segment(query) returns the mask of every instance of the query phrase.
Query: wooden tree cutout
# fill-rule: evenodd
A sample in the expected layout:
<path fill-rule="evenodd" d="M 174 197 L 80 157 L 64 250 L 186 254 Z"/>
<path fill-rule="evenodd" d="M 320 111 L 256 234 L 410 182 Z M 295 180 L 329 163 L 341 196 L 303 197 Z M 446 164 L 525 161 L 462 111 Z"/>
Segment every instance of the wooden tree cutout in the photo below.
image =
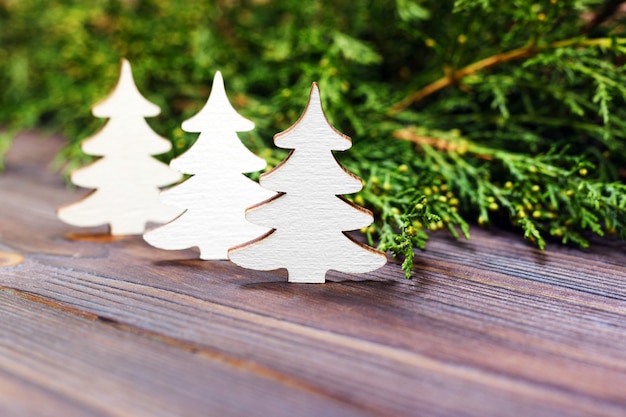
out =
<path fill-rule="evenodd" d="M 122 60 L 119 80 L 112 93 L 104 100 L 93 107 L 92 112 L 95 117 L 111 118 L 100 131 L 81 143 L 82 150 L 87 154 L 104 157 L 89 165 L 71 173 L 71 180 L 75 185 L 97 189 L 80 201 L 57 210 L 59 218 L 65 222 L 77 226 L 86 227 L 110 224 L 110 235 L 121 235 L 142 234 L 145 230 L 146 221 L 165 223 L 180 214 L 180 210 L 166 206 L 159 201 L 160 187 L 166 186 L 180 180 L 181 175 L 151 156 L 164 153 L 171 149 L 171 143 L 154 132 L 147 123 L 144 118 L 156 116 L 160 113 L 159 107 L 145 99 L 138 90 L 133 79 L 130 63 L 126 60 Z"/>
<path fill-rule="evenodd" d="M 241 142 L 236 133 L 253 130 L 254 124 L 237 113 L 227 98 L 221 73 L 215 75 L 211 92 L 207 102 L 198 114 L 182 123 L 182 128 L 188 132 L 200 132 L 200 136 L 189 150 L 171 162 L 172 167 L 193 176 L 181 184 L 162 193 L 162 202 L 187 210 L 182 215 L 168 224 L 147 232 L 143 238 L 154 247 L 172 250 L 184 249 L 196 246 L 200 248 L 200 258 L 206 260 L 227 259 L 228 248 L 256 238 L 269 230 L 250 223 L 245 218 L 245 208 L 274 195 L 243 174 L 263 170 L 266 165 L 265 160 L 253 154 Z"/>
<path fill-rule="evenodd" d="M 261 270 L 288 268 L 289 282 L 312 283 L 324 283 L 326 271 L 331 269 L 345 272 L 360 273 L 371 271 L 386 264 L 386 254 L 352 240 L 342 232 L 356 229 L 369 225 L 373 220 L 372 213 L 338 196 L 359 191 L 362 187 L 361 180 L 343 168 L 334 157 L 332 150 L 342 151 L 351 148 L 351 139 L 333 128 L 323 113 L 318 86 L 313 83 L 308 104 L 301 118 L 289 129 L 274 136 L 276 146 L 292 150 L 288 157 L 277 167 L 261 176 L 260 182 L 263 187 L 283 193 L 248 210 L 246 218 L 254 223 L 275 229 L 259 239 L 231 249 L 228 256 L 234 263 L 247 268 Z"/>

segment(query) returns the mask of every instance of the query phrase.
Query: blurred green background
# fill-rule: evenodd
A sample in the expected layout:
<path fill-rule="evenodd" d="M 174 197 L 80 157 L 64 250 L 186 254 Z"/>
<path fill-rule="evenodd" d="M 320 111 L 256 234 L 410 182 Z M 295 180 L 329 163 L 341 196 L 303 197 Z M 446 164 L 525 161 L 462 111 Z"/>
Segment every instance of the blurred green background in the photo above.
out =
<path fill-rule="evenodd" d="M 285 155 L 272 147 L 272 136 L 296 121 L 305 104 L 312 81 L 319 83 L 327 115 L 336 128 L 353 137 L 354 148 L 338 156 L 345 165 L 366 180 L 365 189 L 353 199 L 375 211 L 378 223 L 364 231 L 370 239 L 378 238 L 384 247 L 406 255 L 415 247 L 422 247 L 430 231 L 442 228 L 467 234 L 467 221 L 522 229 L 526 237 L 543 247 L 546 236 L 586 246 L 588 233 L 615 234 L 625 239 L 626 98 L 624 2 L 609 0 L 309 0 L 88 0 L 0 0 L 0 146 L 4 152 L 17 131 L 33 128 L 64 134 L 69 144 L 57 160 L 66 172 L 89 161 L 77 145 L 105 122 L 90 115 L 90 107 L 107 95 L 115 84 L 122 56 L 131 61 L 139 91 L 162 108 L 162 115 L 148 121 L 156 132 L 171 139 L 175 147 L 165 160 L 184 151 L 195 139 L 180 129 L 180 123 L 200 109 L 208 97 L 214 72 L 221 69 L 233 106 L 258 126 L 253 132 L 241 134 L 244 143 L 275 166 Z"/>
<path fill-rule="evenodd" d="M 320 82 L 326 104 L 332 101 L 335 111 L 329 114 L 345 130 L 364 134 L 362 123 L 371 115 L 355 111 L 367 101 L 384 99 L 385 103 L 371 103 L 365 108 L 379 112 L 392 102 L 392 82 L 410 76 L 411 66 L 420 65 L 416 56 L 408 57 L 424 47 L 420 39 L 410 39 L 398 25 L 402 22 L 394 1 L 257 1 L 98 0 L 92 1 L 0 0 L 0 123 L 11 130 L 42 126 L 62 132 L 72 141 L 85 139 L 101 122 L 91 120 L 88 108 L 107 94 L 114 85 L 121 56 L 131 60 L 139 89 L 163 109 L 162 116 L 151 122 L 157 131 L 173 139 L 178 153 L 192 141 L 179 128 L 180 122 L 198 110 L 209 94 L 212 76 L 218 68 L 224 75 L 228 92 L 237 108 L 257 123 L 259 137 L 268 145 L 274 133 L 285 128 L 296 119 L 304 104 L 312 81 Z M 407 1 L 402 12 L 425 17 L 431 12 Z M 69 158 L 80 158 L 80 154 L 70 153 Z"/>

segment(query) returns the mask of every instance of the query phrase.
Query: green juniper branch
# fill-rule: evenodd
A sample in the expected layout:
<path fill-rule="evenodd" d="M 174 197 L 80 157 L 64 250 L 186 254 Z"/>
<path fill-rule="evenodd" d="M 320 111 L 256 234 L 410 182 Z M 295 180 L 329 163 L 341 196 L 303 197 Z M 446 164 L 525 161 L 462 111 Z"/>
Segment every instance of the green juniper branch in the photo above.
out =
<path fill-rule="evenodd" d="M 445 0 L 394 0 L 339 2 L 324 0 L 214 1 L 188 0 L 183 8 L 179 2 L 155 0 L 81 2 L 72 0 L 0 0 L 0 103 L 0 153 L 8 148 L 12 136 L 21 129 L 36 128 L 61 132 L 70 141 L 58 159 L 65 173 L 87 162 L 78 144 L 104 123 L 92 117 L 88 109 L 111 90 L 122 55 L 132 62 L 140 91 L 164 110 L 161 117 L 149 121 L 154 130 L 171 139 L 175 148 L 164 161 L 185 151 L 195 139 L 180 129 L 180 122 L 197 112 L 207 98 L 214 70 L 222 70 L 233 105 L 258 126 L 255 131 L 240 135 L 247 145 L 274 166 L 286 155 L 272 146 L 273 135 L 293 124 L 302 110 L 312 81 L 319 82 L 325 109 L 333 125 L 354 138 L 352 150 L 336 155 L 346 167 L 364 179 L 364 190 L 350 198 L 375 212 L 377 222 L 363 231 L 370 242 L 403 258 L 402 270 L 410 278 L 416 249 L 425 249 L 429 235 L 443 229 L 455 236 L 469 238 L 469 225 L 513 227 L 542 249 L 552 240 L 587 247 L 590 235 L 626 237 L 626 19 L 621 2 L 597 0 Z"/>
<path fill-rule="evenodd" d="M 391 107 L 390 114 L 393 115 L 437 92 L 445 88 L 457 83 L 463 78 L 481 71 L 487 70 L 491 67 L 512 61 L 526 59 L 547 50 L 554 50 L 562 48 L 593 47 L 606 48 L 614 46 L 621 46 L 626 45 L 626 39 L 616 38 L 610 38 L 588 39 L 576 37 L 578 38 L 569 39 L 553 42 L 547 45 L 537 45 L 534 40 L 524 47 L 487 57 L 448 74 L 417 91 L 411 94 L 406 98 Z M 604 77 L 600 74 L 590 73 L 588 69 L 582 66 L 579 69 L 618 88 L 621 87 L 613 82 L 610 78 Z"/>

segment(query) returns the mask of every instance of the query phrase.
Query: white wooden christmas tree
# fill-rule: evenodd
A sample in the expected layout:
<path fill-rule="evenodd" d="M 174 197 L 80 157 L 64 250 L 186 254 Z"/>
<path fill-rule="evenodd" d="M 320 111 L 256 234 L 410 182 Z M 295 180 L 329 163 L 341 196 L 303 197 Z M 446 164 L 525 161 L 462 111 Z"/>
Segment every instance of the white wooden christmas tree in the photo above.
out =
<path fill-rule="evenodd" d="M 265 160 L 253 154 L 242 143 L 236 133 L 253 130 L 254 124 L 237 113 L 227 98 L 221 74 L 218 70 L 214 78 L 211 93 L 206 104 L 195 116 L 183 122 L 182 129 L 188 132 L 199 132 L 200 136 L 189 150 L 171 162 L 171 167 L 193 176 L 181 184 L 162 193 L 162 202 L 186 210 L 182 215 L 168 224 L 144 233 L 144 239 L 155 247 L 172 250 L 184 249 L 196 246 L 200 249 L 200 258 L 207 260 L 227 259 L 228 249 L 266 233 L 270 229 L 252 224 L 245 219 L 246 208 L 274 195 L 243 174 L 263 170 L 266 166 Z"/>
<path fill-rule="evenodd" d="M 81 143 L 82 150 L 87 154 L 103 157 L 93 163 L 71 173 L 71 181 L 78 186 L 97 189 L 83 199 L 75 203 L 58 209 L 59 219 L 74 226 L 87 227 L 109 224 L 111 235 L 122 235 L 143 234 L 147 222 L 165 223 L 180 214 L 181 210 L 167 206 L 159 201 L 160 188 L 180 180 L 181 174 L 151 156 L 165 153 L 171 149 L 171 143 L 154 132 L 144 118 L 156 116 L 160 113 L 160 108 L 143 97 L 134 83 L 130 63 L 122 59 L 120 77 L 112 93 L 105 100 L 92 107 L 93 116 L 110 119 L 99 132 Z"/>
<path fill-rule="evenodd" d="M 345 272 L 362 273 L 376 269 L 386 264 L 386 254 L 354 241 L 342 233 L 369 225 L 373 220 L 372 213 L 338 196 L 359 191 L 362 187 L 361 180 L 343 168 L 334 157 L 332 150 L 342 151 L 351 148 L 351 139 L 333 128 L 323 113 L 318 86 L 313 83 L 308 104 L 301 118 L 289 129 L 274 136 L 276 146 L 292 150 L 290 154 L 279 166 L 261 176 L 260 182 L 263 187 L 282 193 L 267 201 L 249 209 L 246 217 L 250 222 L 273 228 L 272 232 L 259 239 L 231 249 L 228 256 L 234 263 L 247 268 L 261 270 L 288 269 L 289 282 L 312 283 L 324 283 L 327 270 L 331 269 Z"/>

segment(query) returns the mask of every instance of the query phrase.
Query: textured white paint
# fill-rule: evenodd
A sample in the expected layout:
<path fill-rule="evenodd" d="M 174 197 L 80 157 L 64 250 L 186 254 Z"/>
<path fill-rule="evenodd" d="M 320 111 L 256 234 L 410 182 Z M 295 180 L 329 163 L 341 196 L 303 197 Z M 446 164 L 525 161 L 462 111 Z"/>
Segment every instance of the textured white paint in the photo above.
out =
<path fill-rule="evenodd" d="M 82 150 L 87 154 L 104 157 L 89 165 L 71 173 L 71 180 L 75 185 L 97 189 L 82 200 L 70 205 L 59 208 L 57 212 L 60 219 L 74 226 L 86 227 L 109 224 L 111 235 L 143 234 L 147 222 L 166 223 L 181 213 L 181 210 L 166 206 L 159 201 L 159 188 L 179 181 L 182 175 L 151 156 L 169 151 L 171 146 L 170 142 L 156 134 L 143 118 L 158 115 L 160 111 L 159 107 L 146 100 L 138 90 L 134 82 L 130 65 L 127 60 L 122 60 L 120 76 L 117 84 L 112 93 L 104 100 L 93 107 L 92 112 L 95 116 L 110 119 L 101 130 L 81 143 Z"/>
<path fill-rule="evenodd" d="M 318 87 L 314 82 L 306 109 L 300 119 L 289 129 L 275 136 L 275 144 L 280 148 L 294 149 L 281 164 L 271 171 L 261 176 L 260 182 L 263 187 L 283 193 L 248 210 L 246 218 L 253 223 L 273 228 L 272 232 L 256 240 L 229 250 L 229 257 L 234 263 L 250 269 L 265 270 L 288 268 L 289 282 L 312 283 L 324 283 L 327 270 L 331 269 L 345 272 L 362 273 L 377 269 L 386 263 L 386 255 L 370 247 L 353 241 L 342 232 L 368 226 L 374 220 L 371 212 L 347 201 L 337 195 L 358 192 L 362 187 L 361 180 L 340 166 L 332 154 L 331 150 L 345 150 L 351 147 L 351 139 L 335 130 L 328 122 L 323 112 Z"/>
<path fill-rule="evenodd" d="M 183 129 L 189 132 L 200 132 L 199 138 L 189 150 L 171 162 L 172 167 L 193 176 L 181 184 L 162 193 L 162 202 L 186 210 L 181 216 L 168 224 L 144 233 L 144 239 L 155 247 L 172 250 L 184 249 L 195 246 L 200 247 L 200 259 L 227 259 L 227 252 L 229 248 L 260 236 L 270 229 L 252 224 L 245 219 L 246 208 L 275 195 L 242 174 L 264 169 L 267 162 L 253 154 L 242 144 L 236 133 L 254 129 L 254 124 L 237 113 L 228 101 L 221 73 L 216 72 L 211 93 L 206 104 L 200 112 L 182 124 Z"/>

